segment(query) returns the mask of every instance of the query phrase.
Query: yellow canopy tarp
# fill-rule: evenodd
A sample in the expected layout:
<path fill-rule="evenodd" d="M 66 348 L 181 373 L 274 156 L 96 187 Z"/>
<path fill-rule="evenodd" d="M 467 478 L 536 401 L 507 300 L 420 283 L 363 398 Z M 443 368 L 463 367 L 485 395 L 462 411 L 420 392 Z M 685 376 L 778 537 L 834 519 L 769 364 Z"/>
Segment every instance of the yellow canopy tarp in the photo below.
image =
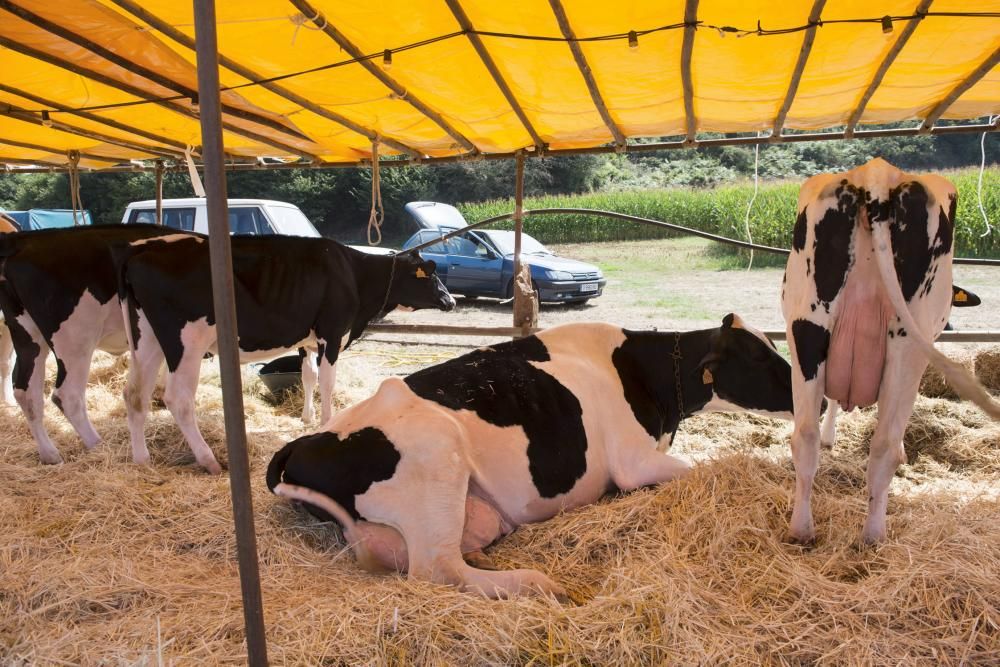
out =
<path fill-rule="evenodd" d="M 782 129 L 812 130 L 847 125 L 859 110 L 858 125 L 939 118 L 966 119 L 1000 113 L 1000 17 L 959 14 L 1000 14 L 1000 1 L 916 0 L 743 1 L 605 0 L 244 0 L 216 3 L 223 87 L 240 87 L 223 92 L 224 143 L 231 157 L 296 156 L 316 162 L 354 162 L 371 157 L 371 139 L 378 136 L 381 153 L 428 157 L 508 152 L 541 144 L 549 149 L 594 148 L 625 138 L 656 137 L 706 132 L 772 132 L 788 100 Z M 0 163 L 66 164 L 68 151 L 79 151 L 80 166 L 102 168 L 128 159 L 177 156 L 200 143 L 192 4 L 173 0 L 3 0 L 0 7 Z M 813 28 L 778 34 L 769 31 L 806 26 L 818 7 L 820 20 Z M 690 80 L 692 115 L 686 114 L 684 78 Z M 807 52 L 796 89 L 790 92 L 805 44 Z M 693 9 L 698 28 L 684 28 L 685 12 Z M 685 39 L 690 40 L 689 76 L 683 68 Z M 292 74 L 267 86 L 242 84 Z M 579 58 L 575 57 L 567 35 L 578 37 Z M 880 17 L 897 17 L 886 33 Z M 354 61 L 356 54 L 373 55 L 366 65 Z M 628 32 L 636 31 L 635 47 L 629 46 Z M 906 20 L 924 9 L 925 18 Z"/>

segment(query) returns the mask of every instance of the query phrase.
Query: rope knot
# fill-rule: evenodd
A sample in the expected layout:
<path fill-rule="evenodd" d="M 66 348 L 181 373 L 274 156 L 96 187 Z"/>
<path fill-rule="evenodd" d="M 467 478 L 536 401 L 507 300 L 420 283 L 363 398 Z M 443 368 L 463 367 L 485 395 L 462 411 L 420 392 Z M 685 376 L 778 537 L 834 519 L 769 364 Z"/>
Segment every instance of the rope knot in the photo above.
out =
<path fill-rule="evenodd" d="M 312 30 L 324 30 L 327 26 L 327 21 L 321 12 L 317 11 L 317 14 L 313 17 L 307 17 L 304 13 L 299 12 L 288 17 L 291 22 L 295 25 L 290 45 L 294 46 L 299 30 L 303 27 Z M 308 25 L 310 23 L 314 24 L 312 26 Z"/>

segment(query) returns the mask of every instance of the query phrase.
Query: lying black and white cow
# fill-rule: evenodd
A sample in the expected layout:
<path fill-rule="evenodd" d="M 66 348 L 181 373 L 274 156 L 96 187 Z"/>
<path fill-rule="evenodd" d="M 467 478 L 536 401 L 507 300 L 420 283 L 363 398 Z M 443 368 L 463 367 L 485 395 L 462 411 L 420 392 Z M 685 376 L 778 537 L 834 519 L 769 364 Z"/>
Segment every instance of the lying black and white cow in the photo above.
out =
<path fill-rule="evenodd" d="M 315 515 L 340 522 L 363 567 L 407 571 L 414 577 L 455 584 L 491 597 L 533 591 L 560 593 L 562 589 L 542 573 L 533 570 L 487 571 L 465 562 L 483 564 L 482 548 L 520 525 L 545 520 L 564 510 L 594 502 L 613 489 L 629 490 L 674 479 L 689 470 L 689 463 L 657 451 L 657 445 L 674 434 L 683 416 L 707 410 L 747 410 L 788 418 L 791 405 L 790 367 L 765 337 L 729 314 L 720 328 L 683 333 L 638 332 L 600 323 L 568 323 L 525 338 L 482 349 L 402 378 L 388 378 L 372 397 L 336 415 L 322 432 L 294 440 L 274 455 L 267 470 L 267 484 L 276 494 L 307 502 Z"/>
<path fill-rule="evenodd" d="M 939 176 L 905 174 L 883 160 L 877 159 L 846 173 L 815 175 L 801 187 L 791 255 L 786 270 L 782 304 L 793 362 L 795 428 L 791 443 L 797 478 L 790 532 L 791 540 L 808 544 L 816 537 L 809 503 L 812 483 L 817 468 L 821 436 L 818 421 L 824 395 L 849 410 L 879 403 L 879 420 L 871 441 L 867 475 L 870 508 L 861 539 L 870 543 L 884 539 L 888 486 L 898 465 L 906 461 L 901 441 L 928 360 L 941 370 L 960 395 L 973 400 L 995 418 L 1000 418 L 1000 408 L 966 370 L 934 349 L 932 342 L 945 327 L 952 303 L 952 245 L 956 195 L 954 185 Z M 832 417 L 823 437 L 832 441 Z"/>
<path fill-rule="evenodd" d="M 273 358 L 283 351 L 304 347 L 319 351 L 319 381 L 324 421 L 331 413 L 335 363 L 341 350 L 360 335 L 372 318 L 395 307 L 452 309 L 456 303 L 435 274 L 435 264 L 409 252 L 390 256 L 366 254 L 328 239 L 295 237 L 241 237 L 231 238 L 241 362 Z M 216 346 L 216 335 L 207 240 L 186 236 L 138 241 L 113 251 L 132 344 L 132 361 L 125 394 L 133 456 L 136 461 L 149 460 L 144 435 L 146 414 L 159 367 L 165 358 L 168 378 L 163 399 L 200 464 L 214 474 L 222 470 L 198 429 L 194 409 L 202 357 Z"/>
<path fill-rule="evenodd" d="M 123 226 L 86 226 L 64 229 L 40 230 L 0 236 L 0 303 L 17 357 L 13 375 L 14 397 L 23 411 L 43 463 L 59 463 L 62 459 L 45 429 L 43 421 L 45 361 L 51 349 L 57 361 L 57 374 L 52 400 L 62 411 L 88 449 L 96 446 L 101 440 L 87 416 L 85 393 L 93 353 L 97 348 L 119 355 L 128 349 L 119 302 L 116 297 L 117 283 L 109 250 L 111 244 L 163 235 L 164 228 L 148 225 Z"/>

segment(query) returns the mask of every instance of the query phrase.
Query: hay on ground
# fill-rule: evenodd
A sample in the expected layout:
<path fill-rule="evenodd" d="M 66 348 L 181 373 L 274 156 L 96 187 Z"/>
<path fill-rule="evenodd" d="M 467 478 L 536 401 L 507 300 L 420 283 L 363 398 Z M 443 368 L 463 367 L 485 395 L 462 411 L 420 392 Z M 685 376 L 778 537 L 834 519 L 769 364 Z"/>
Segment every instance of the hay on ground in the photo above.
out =
<path fill-rule="evenodd" d="M 577 604 L 535 598 L 489 601 L 441 585 L 361 572 L 332 529 L 266 492 L 262 474 L 272 451 L 305 430 L 298 421 L 301 401 L 273 409 L 254 380 L 248 383 L 246 406 L 265 614 L 272 665 L 411 664 L 999 664 L 1000 654 L 1000 432 L 971 406 L 935 398 L 919 398 L 905 443 L 911 460 L 893 480 L 887 543 L 865 550 L 856 545 L 865 512 L 865 456 L 875 417 L 871 409 L 842 416 L 836 448 L 823 456 L 813 500 L 819 543 L 810 551 L 784 543 L 795 475 L 788 450 L 789 424 L 745 415 L 714 415 L 691 418 L 679 433 L 676 450 L 701 462 L 692 475 L 679 482 L 614 498 L 517 531 L 489 550 L 500 567 L 536 567 L 567 587 Z M 100 356 L 88 402 L 105 445 L 86 453 L 64 419 L 49 408 L 46 422 L 67 463 L 53 467 L 39 465 L 29 433 L 17 409 L 2 411 L 0 442 L 0 664 L 239 664 L 246 658 L 227 478 L 201 473 L 166 411 L 158 410 L 150 419 L 151 468 L 132 465 L 120 393 L 124 366 Z M 208 365 L 198 397 L 200 425 L 220 460 L 225 460 L 218 379 Z M 339 382 L 351 402 L 373 390 L 377 374 L 361 358 L 341 369 Z"/>

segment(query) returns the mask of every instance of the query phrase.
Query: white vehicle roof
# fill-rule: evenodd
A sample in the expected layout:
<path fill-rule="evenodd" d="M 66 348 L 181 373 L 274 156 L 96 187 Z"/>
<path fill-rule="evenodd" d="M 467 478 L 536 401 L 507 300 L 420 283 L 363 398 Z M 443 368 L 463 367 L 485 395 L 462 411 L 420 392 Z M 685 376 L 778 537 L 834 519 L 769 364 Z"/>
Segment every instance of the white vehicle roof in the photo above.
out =
<path fill-rule="evenodd" d="M 263 199 L 243 198 L 229 198 L 227 201 L 229 206 L 254 205 L 269 205 L 291 207 L 296 206 L 287 202 Z M 190 198 L 178 198 L 162 199 L 163 206 L 197 206 L 206 204 L 206 198 L 192 197 Z M 156 203 L 155 199 L 132 202 L 127 206 L 132 207 L 155 207 Z"/>

